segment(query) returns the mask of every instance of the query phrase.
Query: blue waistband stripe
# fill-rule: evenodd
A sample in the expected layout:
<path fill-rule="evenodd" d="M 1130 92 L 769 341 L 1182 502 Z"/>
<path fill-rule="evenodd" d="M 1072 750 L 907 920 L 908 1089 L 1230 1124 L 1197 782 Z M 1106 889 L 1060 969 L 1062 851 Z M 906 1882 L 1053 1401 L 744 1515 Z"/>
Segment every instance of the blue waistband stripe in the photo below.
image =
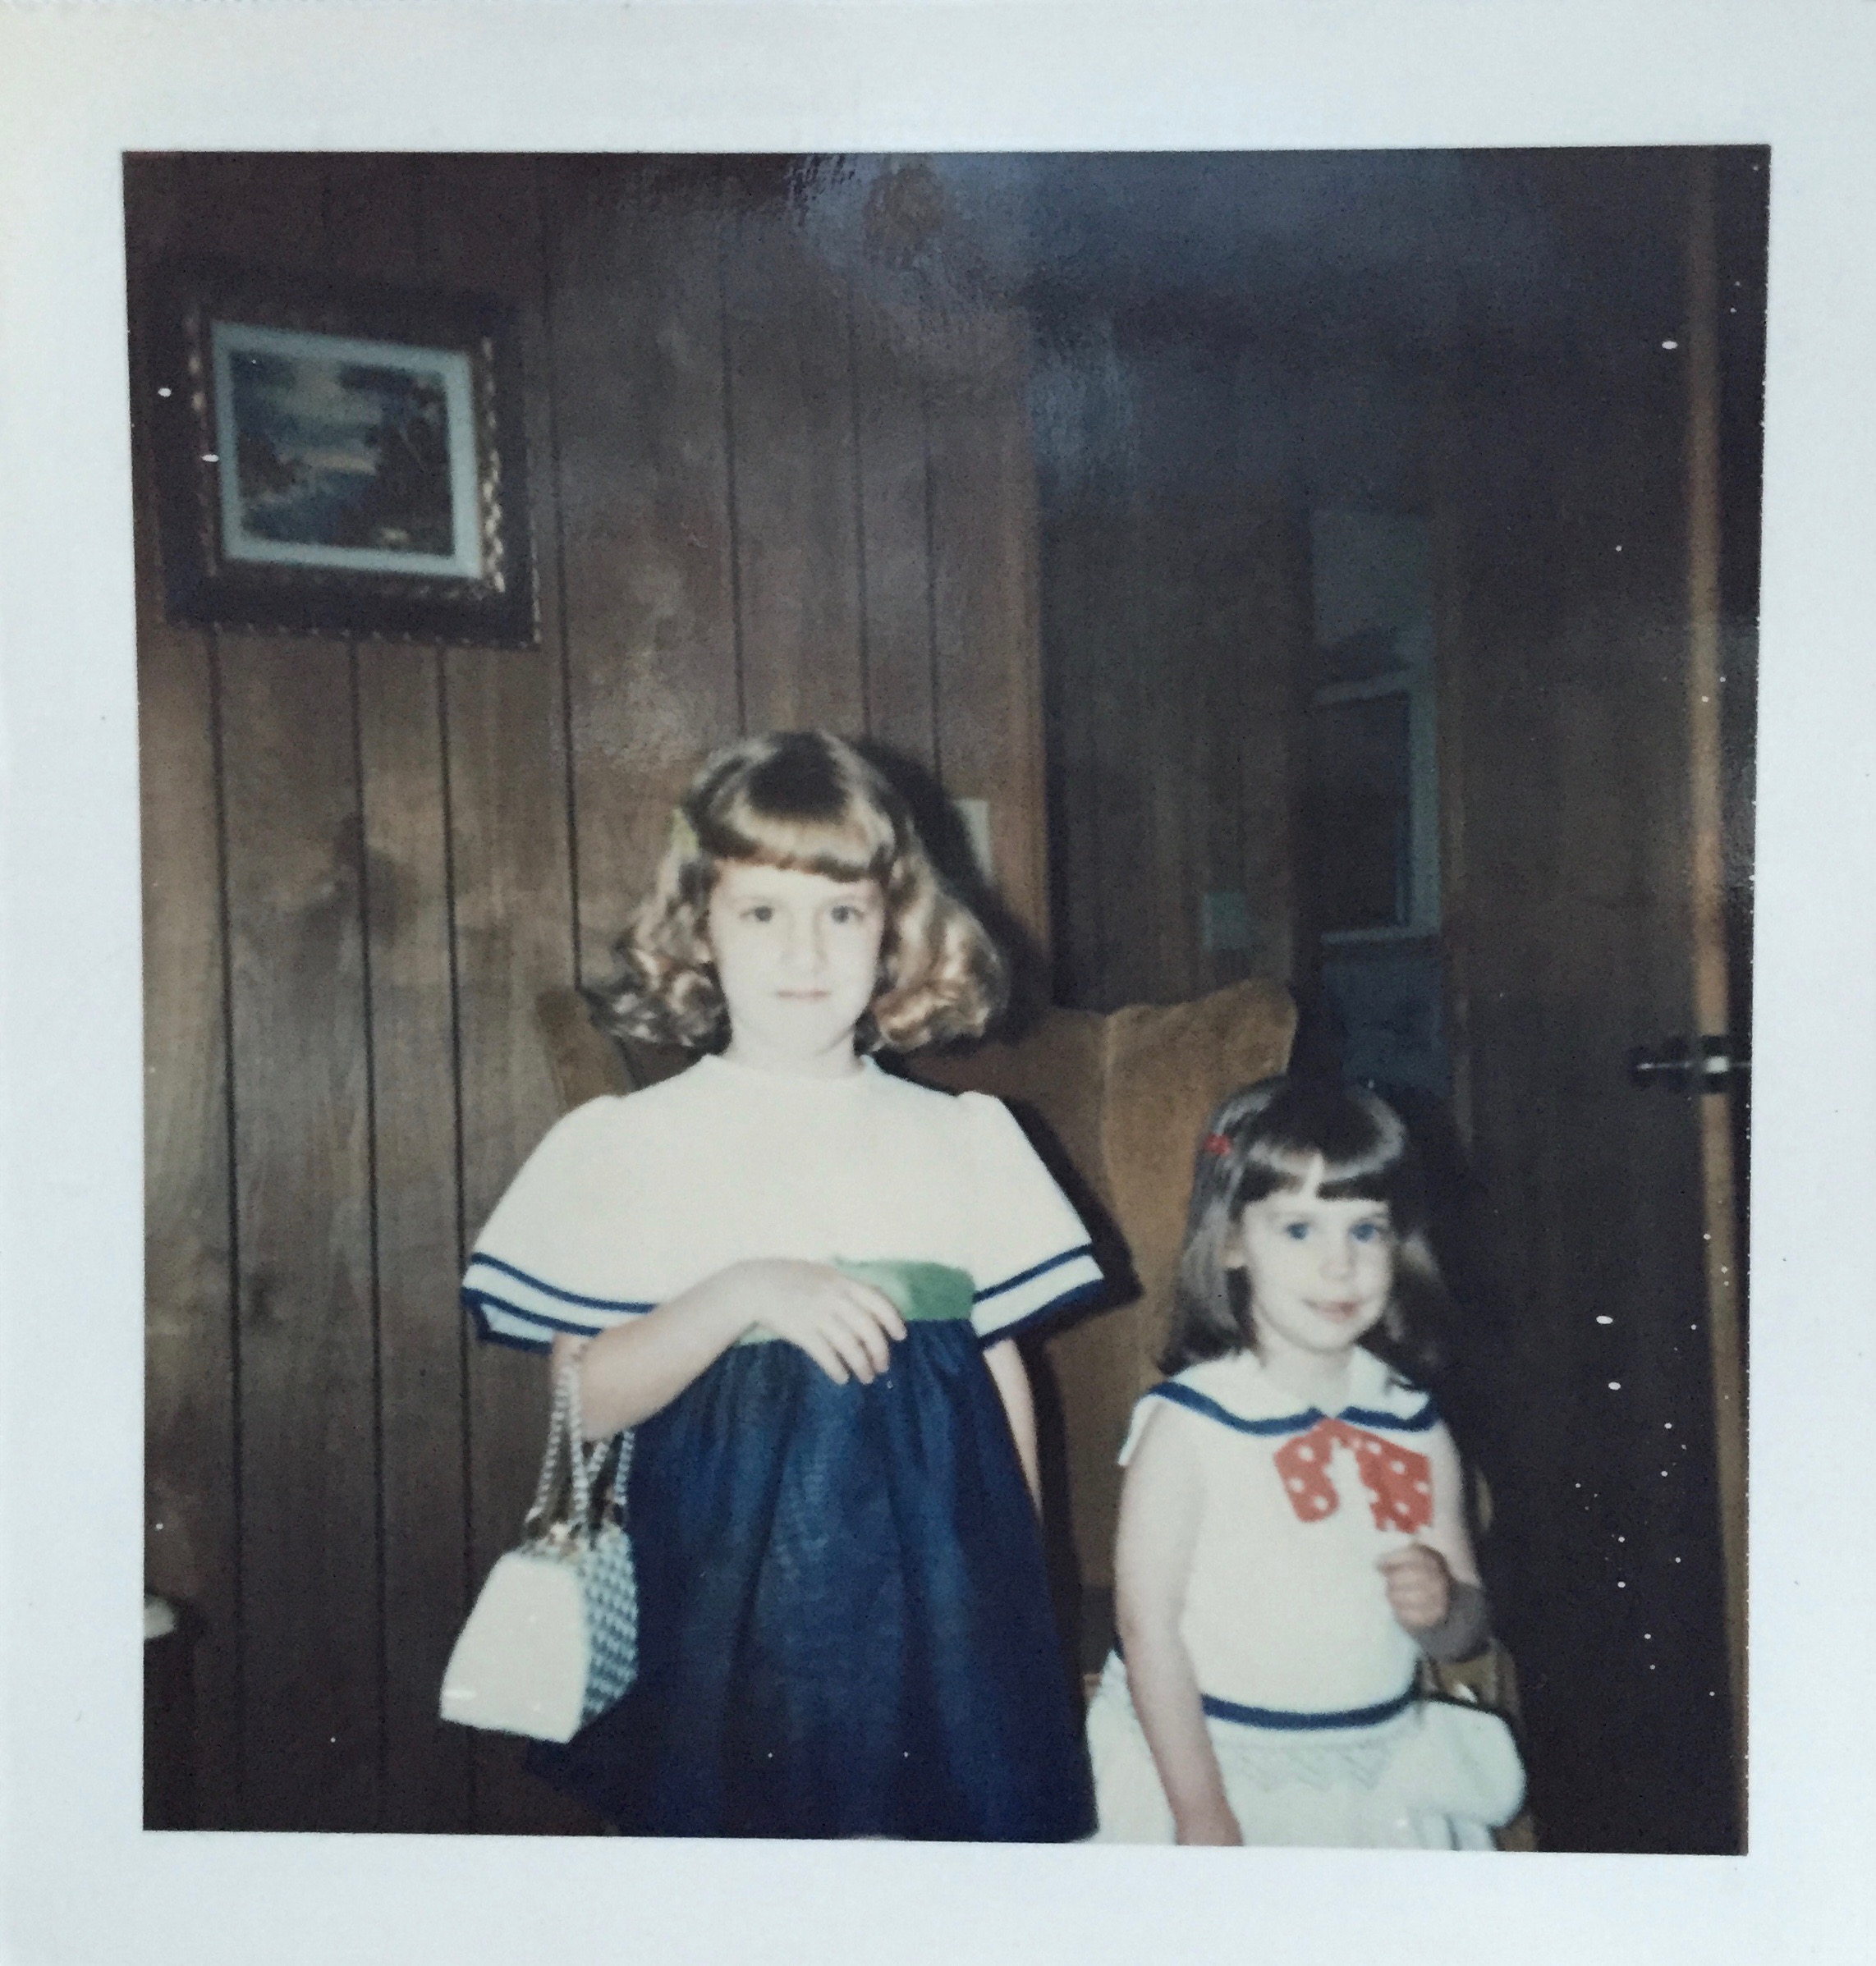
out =
<path fill-rule="evenodd" d="M 1402 1713 L 1417 1698 L 1417 1687 L 1411 1680 L 1397 1697 L 1358 1709 L 1321 1712 L 1264 1708 L 1227 1701 L 1207 1694 L 1201 1694 L 1201 1706 L 1206 1716 L 1240 1724 L 1287 1731 L 1322 1730 L 1375 1725 Z M 1125 1667 L 1124 1651 L 1117 1638 L 1113 1644 L 1113 1655 Z"/>
<path fill-rule="evenodd" d="M 1202 1694 L 1202 1708 L 1208 1716 L 1260 1728 L 1290 1731 L 1344 1729 L 1376 1725 L 1404 1712 L 1417 1696 L 1411 1684 L 1397 1697 L 1365 1707 L 1336 1712 L 1309 1712 L 1271 1709 L 1243 1705 Z"/>

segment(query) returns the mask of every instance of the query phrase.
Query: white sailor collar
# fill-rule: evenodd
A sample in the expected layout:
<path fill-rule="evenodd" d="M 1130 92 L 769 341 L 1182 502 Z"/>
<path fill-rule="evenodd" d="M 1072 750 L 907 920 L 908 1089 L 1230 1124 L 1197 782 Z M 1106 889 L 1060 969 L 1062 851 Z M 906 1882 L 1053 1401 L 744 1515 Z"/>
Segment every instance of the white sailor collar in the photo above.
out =
<path fill-rule="evenodd" d="M 1439 1418 L 1435 1402 L 1424 1389 L 1402 1380 L 1380 1359 L 1358 1345 L 1351 1360 L 1347 1400 L 1334 1414 L 1298 1400 L 1296 1395 L 1272 1380 L 1254 1354 L 1248 1350 L 1195 1364 L 1150 1390 L 1140 1404 L 1143 1414 L 1152 1400 L 1165 1400 L 1247 1434 L 1275 1438 L 1305 1432 L 1327 1418 L 1339 1418 L 1353 1426 L 1396 1433 L 1430 1431 Z"/>

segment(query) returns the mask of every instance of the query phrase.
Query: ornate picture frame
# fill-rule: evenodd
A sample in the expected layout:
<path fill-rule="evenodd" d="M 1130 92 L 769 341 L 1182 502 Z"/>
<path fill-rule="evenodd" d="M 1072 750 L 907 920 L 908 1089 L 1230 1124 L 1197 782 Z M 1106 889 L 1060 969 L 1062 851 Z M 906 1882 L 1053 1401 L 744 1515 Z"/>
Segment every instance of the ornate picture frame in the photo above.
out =
<path fill-rule="evenodd" d="M 311 283 L 216 264 L 192 264 L 165 270 L 150 344 L 149 374 L 166 611 L 176 621 L 267 631 L 528 648 L 539 640 L 517 338 L 511 312 L 498 300 L 466 294 Z"/>

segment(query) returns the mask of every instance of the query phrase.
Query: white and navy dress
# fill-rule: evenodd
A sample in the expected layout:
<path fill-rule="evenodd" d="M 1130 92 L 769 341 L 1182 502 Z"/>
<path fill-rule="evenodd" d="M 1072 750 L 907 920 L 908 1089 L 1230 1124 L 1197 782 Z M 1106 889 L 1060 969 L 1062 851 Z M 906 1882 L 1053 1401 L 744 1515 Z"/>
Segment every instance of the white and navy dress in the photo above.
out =
<path fill-rule="evenodd" d="M 1441 1423 L 1432 1399 L 1360 1348 L 1351 1355 L 1347 1403 L 1333 1416 L 1300 1405 L 1248 1350 L 1188 1368 L 1138 1403 L 1121 1460 L 1127 1460 L 1145 1424 L 1184 1428 L 1203 1474 L 1200 1514 L 1181 1622 L 1227 1797 L 1247 1845 L 1491 1848 L 1490 1828 L 1510 1821 L 1522 1802 L 1522 1770 L 1508 1728 L 1484 1711 L 1417 1698 L 1419 1647 L 1391 1612 L 1378 1556 L 1406 1545 L 1433 1519 L 1432 1473 L 1426 1446 Z M 1087 1721 L 1103 1840 L 1171 1842 L 1173 1820 L 1117 1655 L 1109 1659 Z"/>
<path fill-rule="evenodd" d="M 1100 1286 L 1086 1230 L 999 1102 L 969 1093 L 956 1098 L 865 1069 L 833 1082 L 780 1077 L 711 1056 L 656 1088 L 584 1105 L 555 1127 L 523 1167 L 476 1243 L 463 1294 L 485 1338 L 544 1350 L 558 1331 L 593 1333 L 642 1314 L 737 1260 L 771 1258 L 925 1267 L 921 1315 L 874 1383 L 837 1385 L 794 1345 L 743 1341 L 637 1428 L 627 1505 L 640 1588 L 640 1680 L 631 1695 L 562 1747 L 536 1744 L 530 1765 L 631 1834 L 1066 1841 L 1093 1826 L 1088 1770 L 1053 1623 L 1034 1511 L 983 1346 L 1034 1326 Z"/>

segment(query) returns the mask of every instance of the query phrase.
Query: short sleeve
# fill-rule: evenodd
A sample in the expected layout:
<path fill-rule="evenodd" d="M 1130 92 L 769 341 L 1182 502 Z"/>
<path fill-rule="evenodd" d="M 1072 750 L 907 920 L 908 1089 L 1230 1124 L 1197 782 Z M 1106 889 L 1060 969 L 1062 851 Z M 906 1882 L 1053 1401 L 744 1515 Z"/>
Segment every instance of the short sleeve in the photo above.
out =
<path fill-rule="evenodd" d="M 1157 1395 L 1157 1388 L 1136 1401 L 1131 1411 L 1125 1436 L 1117 1457 L 1117 1464 L 1125 1468 L 1130 1464 L 1148 1422 L 1165 1409 L 1169 1402 Z"/>
<path fill-rule="evenodd" d="M 1030 1329 L 1099 1290 L 1103 1281 L 1086 1227 L 1043 1165 L 1006 1107 L 987 1095 L 966 1093 L 957 1101 L 969 1156 L 971 1266 L 975 1292 L 972 1320 L 981 1341 L 987 1345 Z"/>
<path fill-rule="evenodd" d="M 478 1237 L 463 1280 L 461 1299 L 484 1339 L 544 1352 L 557 1332 L 590 1335 L 653 1308 L 616 1292 L 622 1211 L 629 1206 L 612 1152 L 619 1098 L 602 1098 L 580 1107 L 556 1124 L 525 1162 Z"/>

